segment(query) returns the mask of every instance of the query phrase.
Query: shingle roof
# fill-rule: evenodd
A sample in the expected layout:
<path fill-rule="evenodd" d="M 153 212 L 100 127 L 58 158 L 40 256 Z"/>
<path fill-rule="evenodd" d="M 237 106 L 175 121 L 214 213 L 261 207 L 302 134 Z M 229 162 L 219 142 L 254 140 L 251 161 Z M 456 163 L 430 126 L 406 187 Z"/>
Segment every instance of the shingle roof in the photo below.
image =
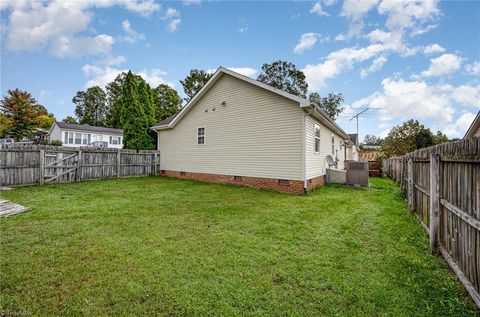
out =
<path fill-rule="evenodd" d="M 179 113 L 175 114 L 164 119 L 157 124 L 158 126 L 165 125 L 169 124 L 177 115 Z"/>
<path fill-rule="evenodd" d="M 102 127 L 87 125 L 76 124 L 60 122 L 57 121 L 56 123 L 59 128 L 65 129 L 76 130 L 87 131 L 103 133 L 122 134 L 123 134 L 123 130 L 121 129 L 110 128 L 106 127 Z"/>

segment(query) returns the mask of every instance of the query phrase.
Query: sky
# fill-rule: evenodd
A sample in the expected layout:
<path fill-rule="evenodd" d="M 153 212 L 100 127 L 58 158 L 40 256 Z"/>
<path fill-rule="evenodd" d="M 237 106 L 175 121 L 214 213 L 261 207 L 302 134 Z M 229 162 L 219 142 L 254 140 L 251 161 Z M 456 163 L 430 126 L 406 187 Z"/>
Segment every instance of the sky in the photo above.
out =
<path fill-rule="evenodd" d="M 74 113 L 72 98 L 77 91 L 96 85 L 103 87 L 121 72 L 129 69 L 141 75 L 153 86 L 166 82 L 184 96 L 180 81 L 194 68 L 212 71 L 221 65 L 253 78 L 258 77 L 262 64 L 280 60 L 292 62 L 305 73 L 310 92 L 318 92 L 322 97 L 331 92 L 342 93 L 345 99 L 345 109 L 336 122 L 348 133 L 356 133 L 356 121 L 351 117 L 363 109 L 370 108 L 359 118 L 359 131 L 361 140 L 367 133 L 385 137 L 392 127 L 410 119 L 416 119 L 434 131 L 440 130 L 451 138 L 462 137 L 480 109 L 480 1 L 345 0 L 293 1 L 205 1 L 199 0 L 158 2 L 151 0 L 56 0 L 52 1 L 0 0 L 0 53 L 0 91 L 3 97 L 9 89 L 17 88 L 28 91 L 59 120 Z"/>

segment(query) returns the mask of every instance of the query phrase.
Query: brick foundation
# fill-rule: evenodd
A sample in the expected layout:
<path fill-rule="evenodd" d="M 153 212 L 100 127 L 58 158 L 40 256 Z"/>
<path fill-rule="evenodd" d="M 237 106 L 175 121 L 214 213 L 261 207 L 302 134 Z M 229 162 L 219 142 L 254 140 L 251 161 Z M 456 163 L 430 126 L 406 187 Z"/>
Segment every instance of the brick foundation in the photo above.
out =
<path fill-rule="evenodd" d="M 324 175 L 317 177 L 307 180 L 307 189 L 310 190 L 311 190 L 324 185 L 326 184 L 326 179 L 325 175 Z"/>
<path fill-rule="evenodd" d="M 209 182 L 229 184 L 250 187 L 260 189 L 266 189 L 289 193 L 300 194 L 304 193 L 304 182 L 296 180 L 288 180 L 288 183 L 278 180 L 280 179 L 265 178 L 227 175 L 189 172 L 173 171 L 169 170 L 162 170 L 160 175 L 162 176 L 173 177 L 181 179 L 190 179 Z"/>

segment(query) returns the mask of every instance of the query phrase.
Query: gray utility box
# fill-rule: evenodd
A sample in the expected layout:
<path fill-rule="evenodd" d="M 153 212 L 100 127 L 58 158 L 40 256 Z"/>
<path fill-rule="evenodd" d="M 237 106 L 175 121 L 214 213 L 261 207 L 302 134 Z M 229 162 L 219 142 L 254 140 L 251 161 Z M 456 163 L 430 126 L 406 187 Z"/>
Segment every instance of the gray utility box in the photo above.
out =
<path fill-rule="evenodd" d="M 369 168 L 368 161 L 346 161 L 346 168 L 347 172 L 346 179 L 346 185 L 355 185 L 368 186 Z"/>

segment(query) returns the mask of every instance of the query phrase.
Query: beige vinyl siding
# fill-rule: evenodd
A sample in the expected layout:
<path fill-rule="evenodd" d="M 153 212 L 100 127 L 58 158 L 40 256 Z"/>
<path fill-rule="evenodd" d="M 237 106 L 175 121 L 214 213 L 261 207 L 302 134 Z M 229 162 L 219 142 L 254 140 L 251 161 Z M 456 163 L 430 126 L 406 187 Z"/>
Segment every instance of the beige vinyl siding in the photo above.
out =
<path fill-rule="evenodd" d="M 342 140 L 338 134 L 334 133 L 324 125 L 311 116 L 307 116 L 306 121 L 306 175 L 308 180 L 309 179 L 327 174 L 326 173 L 326 156 L 331 155 L 335 158 L 332 154 L 332 150 L 331 135 L 334 134 L 335 138 L 335 150 L 338 150 L 338 168 L 343 169 L 345 156 L 344 151 L 344 147 L 340 147 L 340 140 Z M 314 134 L 315 124 L 320 125 L 320 149 L 319 153 L 315 153 L 315 138 Z"/>
<path fill-rule="evenodd" d="M 303 180 L 303 112 L 298 103 L 228 75 L 224 74 L 189 111 L 174 128 L 159 131 L 159 144 L 161 169 L 168 170 L 283 179 Z M 198 127 L 205 127 L 205 144 L 197 145 L 197 131 Z M 220 104 L 226 101 L 226 107 Z"/>

